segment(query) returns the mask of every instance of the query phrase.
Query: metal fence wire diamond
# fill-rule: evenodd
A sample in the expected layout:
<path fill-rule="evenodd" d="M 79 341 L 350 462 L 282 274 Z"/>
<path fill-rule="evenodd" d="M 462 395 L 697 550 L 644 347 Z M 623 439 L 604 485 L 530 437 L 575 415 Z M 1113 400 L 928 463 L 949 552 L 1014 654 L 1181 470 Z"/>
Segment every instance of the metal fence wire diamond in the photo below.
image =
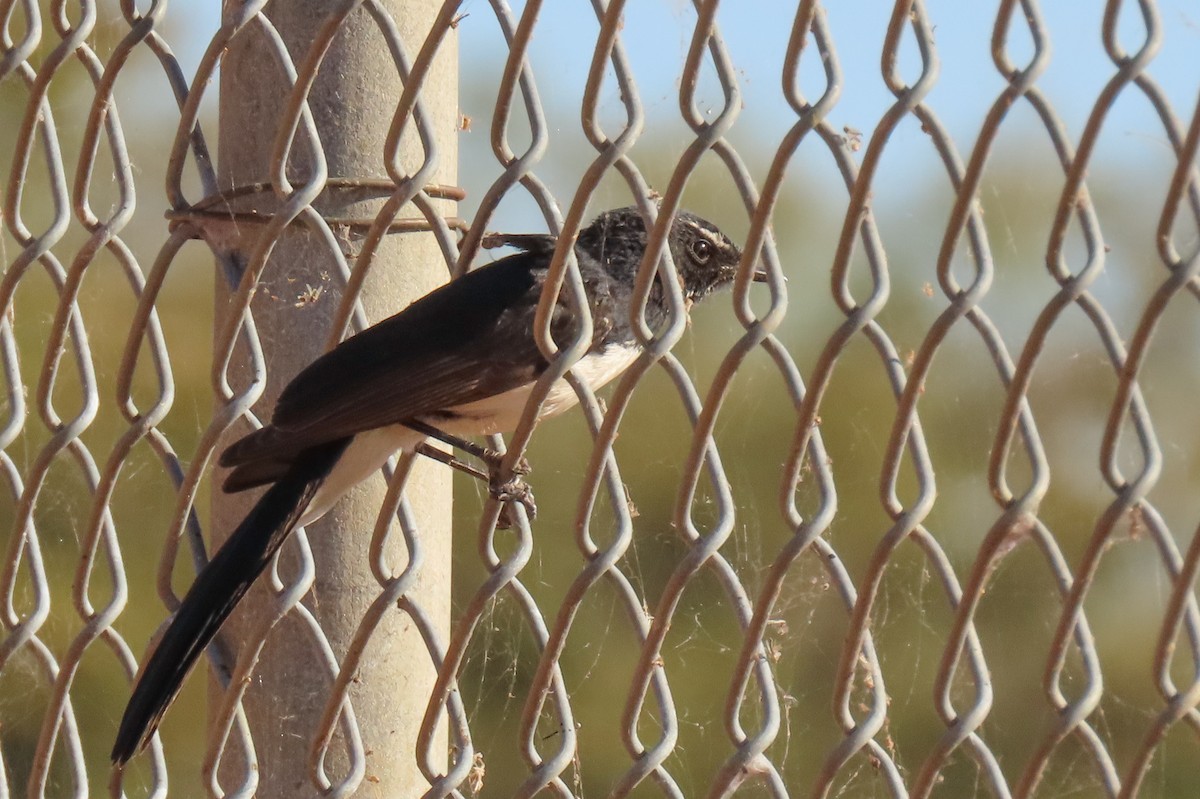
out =
<path fill-rule="evenodd" d="M 1200 634 L 1196 427 L 1200 107 L 1195 10 L 1113 0 L 1100 10 L 1000 0 L 989 19 L 947 3 L 829 4 L 449 2 L 225 3 L 220 12 L 164 2 L 0 3 L 0 166 L 4 171 L 0 347 L 5 399 L 0 434 L 5 542 L 0 670 L 0 795 L 655 796 L 1191 796 L 1200 782 Z M 214 460 L 229 437 L 267 420 L 278 389 L 313 355 L 493 255 L 488 231 L 546 231 L 571 240 L 598 210 L 634 203 L 655 221 L 638 282 L 642 304 L 656 274 L 675 279 L 664 237 L 676 211 L 696 209 L 733 234 L 746 253 L 734 289 L 691 315 L 677 295 L 667 324 L 655 330 L 634 307 L 644 354 L 599 398 L 571 371 L 583 344 L 538 336 L 553 360 L 516 433 L 489 443 L 532 464 L 541 513 L 498 531 L 499 503 L 467 481 L 457 483 L 452 534 L 444 467 L 403 455 L 334 526 L 296 534 L 240 621 L 210 649 L 208 714 L 197 674 L 149 749 L 122 773 L 107 757 L 138 661 L 215 543 L 246 508 L 209 487 Z M 536 404 L 560 375 L 577 388 L 582 409 L 535 428 Z M 542 304 L 583 295 L 573 254 L 558 248 Z M 431 270 L 394 293 L 390 273 L 422 262 Z M 765 287 L 749 285 L 754 262 L 770 275 Z"/>

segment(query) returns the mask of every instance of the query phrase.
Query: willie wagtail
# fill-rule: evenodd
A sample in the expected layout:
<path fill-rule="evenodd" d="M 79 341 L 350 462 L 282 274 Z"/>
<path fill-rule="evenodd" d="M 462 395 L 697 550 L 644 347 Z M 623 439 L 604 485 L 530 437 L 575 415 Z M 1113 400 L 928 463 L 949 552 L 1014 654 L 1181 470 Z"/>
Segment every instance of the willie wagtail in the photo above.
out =
<path fill-rule="evenodd" d="M 111 759 L 122 765 L 146 744 L 200 654 L 293 529 L 318 519 L 351 487 L 376 472 L 396 450 L 419 451 L 449 462 L 451 458 L 423 444 L 428 436 L 463 445 L 475 455 L 495 454 L 460 439 L 514 430 L 533 385 L 548 364 L 536 342 L 532 325 L 556 241 L 549 235 L 501 235 L 494 240 L 524 250 L 470 272 L 420 298 L 403 311 L 343 341 L 299 373 L 282 391 L 269 424 L 230 445 L 220 457 L 221 466 L 232 467 L 222 487 L 227 493 L 271 485 L 195 580 L 139 676 L 119 727 Z M 603 213 L 580 233 L 574 248 L 593 323 L 593 338 L 586 354 L 571 368 L 595 390 L 620 374 L 642 351 L 629 320 L 635 277 L 646 248 L 647 230 L 638 209 L 630 207 Z M 667 239 L 685 300 L 693 303 L 734 279 L 740 249 L 713 224 L 690 213 L 679 212 Z M 565 380 L 558 380 L 545 400 L 539 418 L 556 415 L 578 400 Z M 572 340 L 578 319 L 561 297 L 552 316 L 551 329 L 556 341 Z M 659 277 L 651 288 L 645 314 L 652 328 L 666 320 L 669 306 Z M 525 495 L 494 483 L 491 490 L 501 498 L 527 500 Z"/>

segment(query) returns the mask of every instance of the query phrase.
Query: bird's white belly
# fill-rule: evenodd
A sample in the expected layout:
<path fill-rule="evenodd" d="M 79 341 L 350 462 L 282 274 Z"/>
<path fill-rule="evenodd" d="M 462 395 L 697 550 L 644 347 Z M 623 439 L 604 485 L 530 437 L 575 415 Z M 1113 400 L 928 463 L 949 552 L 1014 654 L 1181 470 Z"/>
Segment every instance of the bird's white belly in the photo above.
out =
<path fill-rule="evenodd" d="M 463 437 L 510 432 L 517 427 L 533 387 L 532 383 L 498 395 L 455 407 L 453 419 L 430 420 L 430 423 L 450 434 Z M 572 371 L 592 389 L 597 390 L 622 373 L 642 351 L 639 345 L 610 346 L 600 354 L 587 355 L 573 366 Z M 559 379 L 552 385 L 542 405 L 539 418 L 546 418 L 557 415 L 577 404 L 578 398 L 574 390 L 565 379 Z"/>
<path fill-rule="evenodd" d="M 403 425 L 391 425 L 357 434 L 313 498 L 300 521 L 301 525 L 309 524 L 324 515 L 342 494 L 381 468 L 390 456 L 400 450 L 413 451 L 427 436 Z M 533 386 L 529 384 L 498 395 L 455 407 L 453 418 L 438 418 L 425 420 L 444 432 L 462 438 L 510 432 L 518 425 Z M 589 355 L 573 366 L 573 371 L 595 391 L 623 372 L 636 358 L 642 349 L 636 345 L 608 347 L 603 354 Z M 543 404 L 539 418 L 545 418 L 559 414 L 576 404 L 579 398 L 566 380 L 560 379 L 553 384 Z"/>

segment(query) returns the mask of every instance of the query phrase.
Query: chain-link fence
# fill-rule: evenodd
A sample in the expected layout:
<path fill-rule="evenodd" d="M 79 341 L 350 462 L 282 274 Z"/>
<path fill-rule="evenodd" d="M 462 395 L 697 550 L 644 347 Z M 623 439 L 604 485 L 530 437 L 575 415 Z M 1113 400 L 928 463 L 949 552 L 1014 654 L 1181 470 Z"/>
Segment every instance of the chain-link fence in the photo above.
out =
<path fill-rule="evenodd" d="M 5 542 L 0 670 L 0 796 L 134 795 L 591 796 L 1194 796 L 1200 783 L 1200 651 L 1198 481 L 1200 147 L 1200 11 L 1185 3 L 1049 4 L 878 3 L 374 2 L 192 4 L 11 0 L 0 4 L 0 163 L 4 176 L 0 348 L 5 397 L 0 435 Z M 252 603 L 208 652 L 209 687 L 195 674 L 147 753 L 115 772 L 107 757 L 138 661 L 207 555 L 248 506 L 208 486 L 220 446 L 268 417 L 279 388 L 319 351 L 490 256 L 482 247 L 488 230 L 576 235 L 599 210 L 633 203 L 655 218 L 637 292 L 674 269 L 664 245 L 670 217 L 686 207 L 720 224 L 746 251 L 734 289 L 653 329 L 634 302 L 644 353 L 600 399 L 570 373 L 580 347 L 538 334 L 553 360 L 516 433 L 492 444 L 532 463 L 540 514 L 497 531 L 498 501 L 463 477 L 449 519 L 448 468 L 405 454 L 321 528 L 294 536 Z M 533 428 L 537 402 L 558 374 L 573 380 L 582 408 Z M 575 259 L 565 247 L 553 257 L 545 302 L 582 291 Z M 752 261 L 767 269 L 766 286 L 749 285 Z"/>

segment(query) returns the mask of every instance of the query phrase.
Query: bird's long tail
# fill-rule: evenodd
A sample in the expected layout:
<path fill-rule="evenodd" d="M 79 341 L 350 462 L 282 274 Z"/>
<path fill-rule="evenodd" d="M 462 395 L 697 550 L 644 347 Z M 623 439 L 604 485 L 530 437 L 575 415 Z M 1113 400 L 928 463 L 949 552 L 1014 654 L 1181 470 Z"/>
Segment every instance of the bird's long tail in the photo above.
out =
<path fill-rule="evenodd" d="M 286 473 L 269 488 L 194 581 L 169 626 L 142 671 L 120 723 L 111 759 L 121 765 L 147 744 L 196 660 L 296 525 L 311 499 L 351 440 L 347 438 L 314 446 L 299 454 Z"/>

